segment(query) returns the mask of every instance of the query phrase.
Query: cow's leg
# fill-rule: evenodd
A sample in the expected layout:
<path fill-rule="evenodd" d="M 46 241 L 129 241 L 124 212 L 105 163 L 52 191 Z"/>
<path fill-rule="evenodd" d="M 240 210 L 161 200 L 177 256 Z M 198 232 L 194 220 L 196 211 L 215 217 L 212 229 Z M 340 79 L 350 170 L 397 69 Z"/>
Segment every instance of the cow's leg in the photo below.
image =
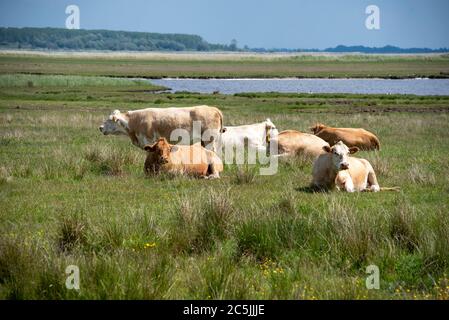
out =
<path fill-rule="evenodd" d="M 380 187 L 378 183 L 376 175 L 373 169 L 371 169 L 368 174 L 367 182 L 367 186 L 368 190 L 375 192 L 379 192 L 380 191 Z"/>
<path fill-rule="evenodd" d="M 209 144 L 209 150 L 210 150 L 216 153 L 217 151 L 217 142 L 214 136 L 211 136 Z"/>
<path fill-rule="evenodd" d="M 355 192 L 355 189 L 352 179 L 346 179 L 344 187 L 345 187 L 345 191 L 350 192 Z"/>
<path fill-rule="evenodd" d="M 219 178 L 219 173 L 215 168 L 214 164 L 212 163 L 208 165 L 207 176 L 208 179 L 215 179 Z"/>
<path fill-rule="evenodd" d="M 288 157 L 292 155 L 291 153 L 284 153 L 280 154 L 270 155 L 273 157 L 280 158 L 284 157 Z"/>
<path fill-rule="evenodd" d="M 343 173 L 344 172 L 339 172 L 339 174 L 337 174 L 335 181 L 336 188 L 339 190 L 344 190 L 347 192 L 354 192 L 355 190 L 354 184 L 352 179 L 348 173 L 347 172 Z"/>

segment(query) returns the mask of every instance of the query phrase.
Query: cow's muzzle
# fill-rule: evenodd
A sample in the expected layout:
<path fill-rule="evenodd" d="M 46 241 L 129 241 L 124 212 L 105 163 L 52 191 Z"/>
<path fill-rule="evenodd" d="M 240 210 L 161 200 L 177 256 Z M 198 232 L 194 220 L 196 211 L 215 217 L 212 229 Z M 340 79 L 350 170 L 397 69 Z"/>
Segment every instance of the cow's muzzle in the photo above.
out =
<path fill-rule="evenodd" d="M 345 170 L 349 169 L 349 164 L 347 163 L 342 163 L 341 165 L 340 163 L 340 168 L 341 170 Z"/>

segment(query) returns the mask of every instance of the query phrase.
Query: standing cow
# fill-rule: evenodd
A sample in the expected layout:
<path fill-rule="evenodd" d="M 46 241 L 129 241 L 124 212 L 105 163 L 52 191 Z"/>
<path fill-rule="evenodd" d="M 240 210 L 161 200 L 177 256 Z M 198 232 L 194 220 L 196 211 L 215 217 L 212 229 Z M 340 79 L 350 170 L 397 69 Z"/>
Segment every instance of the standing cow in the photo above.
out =
<path fill-rule="evenodd" d="M 217 107 L 201 106 L 181 108 L 152 108 L 130 111 L 122 113 L 118 110 L 113 111 L 109 117 L 99 128 L 104 135 L 125 135 L 129 136 L 133 144 L 141 148 L 148 144 L 155 142 L 158 138 L 163 137 L 170 141 L 177 140 L 182 133 L 188 134 L 188 139 L 181 138 L 180 144 L 191 144 L 194 133 L 200 136 L 202 144 L 215 151 L 216 136 L 217 138 L 223 127 L 223 116 L 221 112 Z M 198 132 L 194 132 L 194 127 L 198 128 Z"/>

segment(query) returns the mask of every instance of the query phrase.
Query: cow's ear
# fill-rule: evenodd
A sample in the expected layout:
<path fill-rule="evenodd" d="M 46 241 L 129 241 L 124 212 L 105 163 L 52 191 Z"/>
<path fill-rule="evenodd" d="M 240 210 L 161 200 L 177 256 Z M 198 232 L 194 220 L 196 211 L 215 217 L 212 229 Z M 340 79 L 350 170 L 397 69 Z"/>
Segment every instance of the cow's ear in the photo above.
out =
<path fill-rule="evenodd" d="M 331 147 L 329 145 L 325 145 L 324 147 L 323 145 L 323 150 L 328 153 L 331 153 Z"/>
<path fill-rule="evenodd" d="M 359 151 L 359 148 L 357 147 L 350 147 L 349 149 L 349 153 L 352 154 L 353 154 Z"/>
<path fill-rule="evenodd" d="M 173 145 L 171 146 L 170 147 L 170 152 L 174 152 L 178 151 L 179 148 L 177 147 L 179 146 Z"/>
<path fill-rule="evenodd" d="M 155 150 L 156 144 L 151 145 L 149 144 L 148 144 L 144 146 L 144 150 L 148 152 L 154 152 Z"/>

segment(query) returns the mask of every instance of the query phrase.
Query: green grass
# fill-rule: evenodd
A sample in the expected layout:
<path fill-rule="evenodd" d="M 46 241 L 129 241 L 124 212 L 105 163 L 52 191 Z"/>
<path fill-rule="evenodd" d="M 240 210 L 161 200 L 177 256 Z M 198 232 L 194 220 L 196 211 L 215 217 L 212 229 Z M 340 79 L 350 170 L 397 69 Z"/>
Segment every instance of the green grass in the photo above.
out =
<path fill-rule="evenodd" d="M 366 55 L 338 55 L 324 56 L 304 55 L 281 57 L 238 56 L 206 55 L 194 58 L 186 58 L 182 56 L 166 55 L 149 56 L 132 54 L 112 57 L 91 55 L 80 56 L 68 54 L 48 55 L 22 54 L 2 53 L 0 57 L 0 74 L 20 73 L 109 76 L 139 77 L 148 78 L 175 77 L 212 78 L 247 77 L 295 77 L 318 78 L 371 78 L 375 77 L 388 78 L 429 77 L 447 78 L 449 74 L 449 55 L 414 55 L 410 56 Z"/>
<path fill-rule="evenodd" d="M 21 74 L 0 74 L 0 87 L 4 88 L 9 87 L 83 87 L 87 86 L 91 87 L 102 86 L 120 86 L 124 87 L 135 86 L 144 87 L 148 89 L 160 89 L 158 87 L 148 83 L 148 81 L 139 79 L 130 79 L 116 78 L 92 76 L 78 76 L 56 75 L 43 75 Z"/>
<path fill-rule="evenodd" d="M 46 77 L 34 79 L 43 86 L 0 86 L 0 298 L 5 299 L 359 299 L 449 299 L 449 220 L 448 179 L 449 97 L 437 97 L 328 94 L 274 94 L 204 95 L 188 93 L 156 94 L 107 84 L 93 87 L 85 85 L 63 87 L 47 85 Z M 278 173 L 272 176 L 255 175 L 259 166 L 227 166 L 220 180 L 203 180 L 166 175 L 149 178 L 143 174 L 144 152 L 133 146 L 126 137 L 102 136 L 97 128 L 111 111 L 149 107 L 190 106 L 201 104 L 217 105 L 223 112 L 226 125 L 252 123 L 270 117 L 280 130 L 293 129 L 307 131 L 309 126 L 317 121 L 337 126 L 363 127 L 374 132 L 381 138 L 381 152 L 360 152 L 359 156 L 369 159 L 377 172 L 381 186 L 400 186 L 401 192 L 348 194 L 340 192 L 310 193 L 306 189 L 311 179 L 311 163 L 305 159 L 295 158 L 281 162 Z M 65 289 L 65 268 L 72 263 L 80 267 L 80 292 Z M 380 268 L 381 290 L 367 290 L 365 268 L 373 263 Z"/>

